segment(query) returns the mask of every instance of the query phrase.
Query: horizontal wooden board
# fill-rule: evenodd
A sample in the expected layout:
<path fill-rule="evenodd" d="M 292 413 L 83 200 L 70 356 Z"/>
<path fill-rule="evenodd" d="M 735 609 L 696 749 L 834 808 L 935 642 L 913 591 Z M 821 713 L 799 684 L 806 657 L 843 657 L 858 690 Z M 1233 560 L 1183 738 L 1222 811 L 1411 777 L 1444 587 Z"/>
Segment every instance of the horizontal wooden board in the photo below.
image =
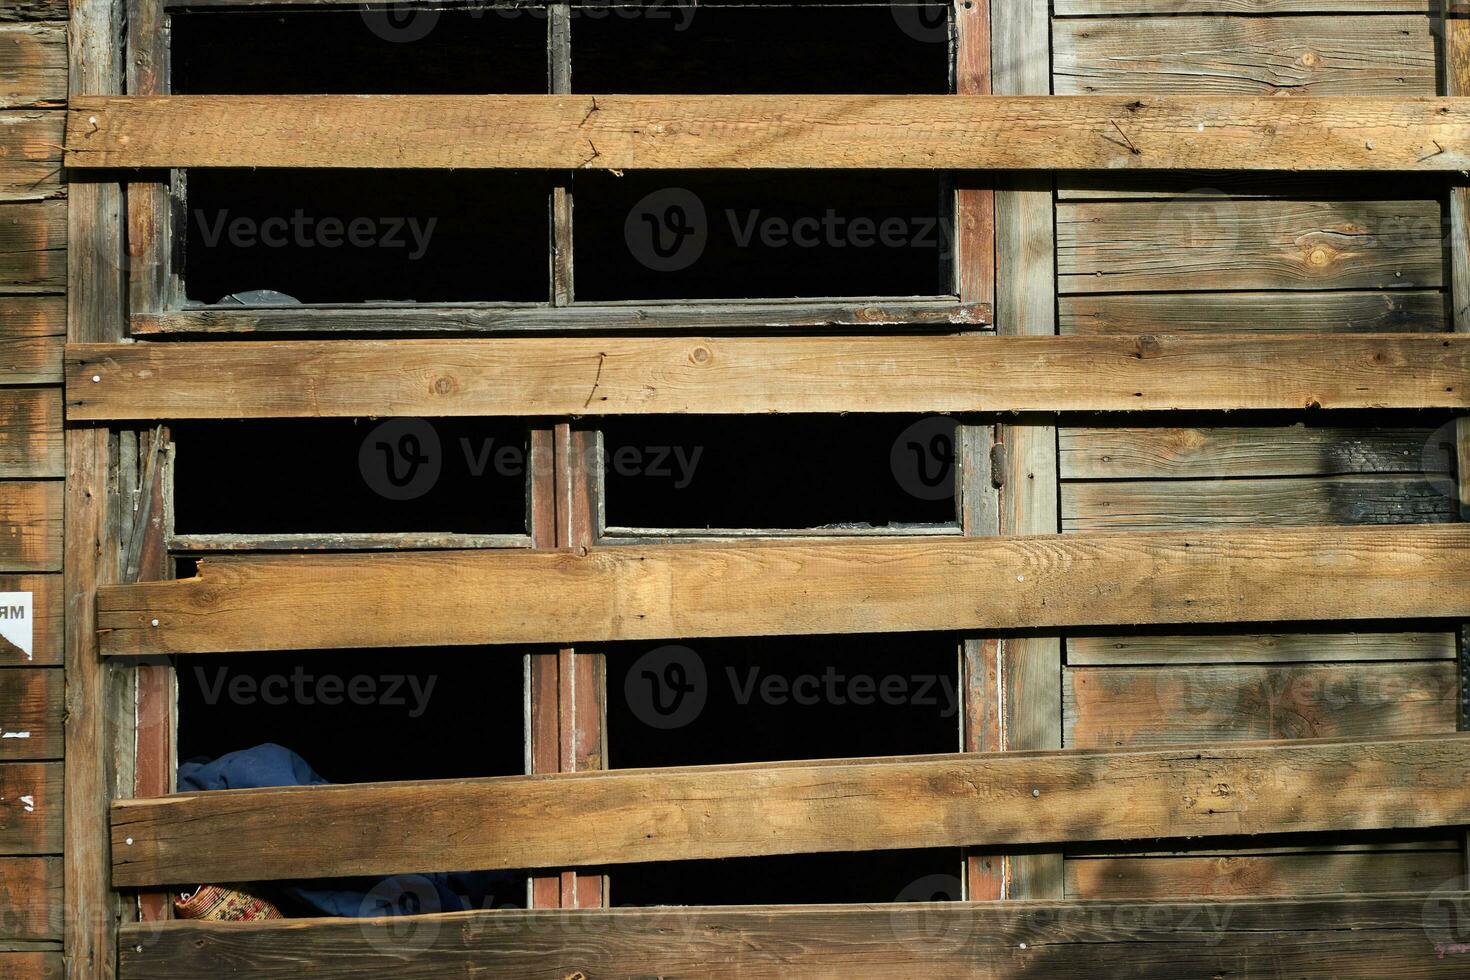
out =
<path fill-rule="evenodd" d="M 1068 667 L 1063 674 L 1063 737 L 1065 745 L 1086 748 L 1209 742 L 1237 739 L 1274 739 L 1429 734 L 1455 731 L 1458 694 L 1458 671 L 1453 661 L 1275 666 L 1232 665 L 1177 667 Z"/>
<path fill-rule="evenodd" d="M 61 199 L 19 203 L 0 203 L 0 292 L 59 293 L 66 289 L 67 202 Z"/>
<path fill-rule="evenodd" d="M 59 762 L 39 763 L 0 763 L 0 855 L 19 855 L 58 854 L 62 851 L 63 807 L 63 764 Z"/>
<path fill-rule="evenodd" d="M 561 643 L 680 637 L 1004 629 L 1066 626 L 1470 617 L 1470 524 L 1413 527 L 1289 528 L 1044 536 L 611 547 L 577 551 L 404 552 L 375 555 L 223 556 L 204 560 L 192 579 L 100 587 L 98 595 L 100 646 L 106 655 L 502 643 Z"/>
<path fill-rule="evenodd" d="M 0 935 L 9 940 L 32 941 L 61 941 L 63 925 L 62 859 L 58 857 L 0 857 Z"/>
<path fill-rule="evenodd" d="M 48 668 L 13 668 L 0 670 L 0 760 L 41 760 L 60 759 L 63 754 L 64 678 L 62 669 Z"/>
<path fill-rule="evenodd" d="M 1191 424 L 1103 427 L 1104 418 L 1097 427 L 1066 427 L 1059 429 L 1059 463 L 1061 479 L 1256 477 L 1426 472 L 1444 475 L 1443 483 L 1447 488 L 1453 481 L 1452 447 L 1434 425 L 1377 425 L 1369 427 L 1303 423 L 1254 426 Z"/>
<path fill-rule="evenodd" d="M 0 667 L 58 665 L 63 662 L 63 598 L 62 577 L 56 574 L 23 574 L 19 575 L 0 575 L 0 592 L 24 592 L 32 595 L 32 647 L 29 653 L 10 643 L 0 640 Z"/>
<path fill-rule="evenodd" d="M 62 954 L 58 949 L 50 951 L 0 951 L 0 973 L 12 980 L 62 980 L 64 973 Z"/>
<path fill-rule="evenodd" d="M 1423 96 L 1436 94 L 1436 42 L 1428 16 L 1363 17 L 1317 16 L 1272 18 L 1201 16 L 1134 18 L 1057 19 L 1052 34 L 1054 91 L 1060 95 L 1204 95 Z"/>
<path fill-rule="evenodd" d="M 58 481 L 0 481 L 0 572 L 34 572 L 59 571 L 61 567 L 62 535 L 63 485 Z"/>
<path fill-rule="evenodd" d="M 1470 798 L 1462 784 L 1470 758 L 1470 734 L 1434 738 L 1264 743 L 1109 752 L 1055 751 L 616 771 L 438 781 L 238 790 L 119 801 L 112 806 L 113 882 L 124 887 L 204 881 L 390 874 L 467 868 L 506 869 L 589 866 L 671 860 L 887 849 L 1441 826 L 1470 822 Z"/>
<path fill-rule="evenodd" d="M 1442 0 L 1054 0 L 1055 13 L 1060 16 L 1115 14 L 1172 14 L 1191 13 L 1244 14 L 1331 13 L 1382 14 L 1398 12 L 1419 13 L 1436 13 Z"/>
<path fill-rule="evenodd" d="M 67 69 L 66 24 L 59 22 L 0 24 L 0 108 L 5 109 L 64 106 L 68 92 Z"/>
<path fill-rule="evenodd" d="M 1164 170 L 1198 166 L 1202 159 L 1218 170 L 1422 171 L 1447 172 L 1470 168 L 1470 98 L 1346 98 L 1042 96 L 853 96 L 849 95 L 641 96 L 588 94 L 483 96 L 78 96 L 70 102 L 65 159 L 68 167 L 152 168 L 199 167 L 646 169 L 774 168 L 1079 170 L 1106 169 Z"/>
<path fill-rule="evenodd" d="M 37 201 L 59 196 L 62 192 L 60 143 L 64 128 L 64 114 L 59 111 L 37 110 L 0 112 L 0 202 Z"/>
<path fill-rule="evenodd" d="M 848 906 L 629 908 L 602 910 L 498 910 L 424 918 L 410 933 L 402 919 L 204 923 L 181 921 L 122 926 L 120 976 L 125 980 L 206 980 L 232 974 L 263 980 L 395 978 L 399 980 L 437 980 L 452 976 L 562 980 L 579 977 L 708 977 L 717 980 L 787 980 L 794 977 L 890 978 L 897 976 L 961 976 L 978 980 L 1090 980 L 1102 976 L 1147 980 L 1213 976 L 1241 980 L 1380 980 L 1385 976 L 1416 980 L 1460 980 L 1465 962 L 1445 949 L 1457 941 L 1448 922 L 1465 900 L 1453 892 L 1441 898 L 1424 895 L 1285 900 L 1086 903 L 1025 901 Z"/>
<path fill-rule="evenodd" d="M 8 385 L 61 383 L 62 375 L 66 306 L 65 296 L 0 296 L 0 377 Z"/>
<path fill-rule="evenodd" d="M 1444 282 L 1442 209 L 1438 201 L 1307 201 L 1223 200 L 1210 202 L 1176 201 L 1076 202 L 1057 205 L 1058 290 L 1063 294 L 1187 290 L 1388 289 L 1441 286 Z"/>
<path fill-rule="evenodd" d="M 1186 527 L 1387 524 L 1426 524 L 1458 520 L 1453 480 L 1421 474 L 1367 474 L 1341 476 L 1257 479 L 1084 481 L 1061 484 L 1062 529 L 1068 532 L 1118 530 L 1163 530 Z"/>
<path fill-rule="evenodd" d="M 1202 857 L 1135 857 L 1069 858 L 1065 863 L 1066 897 L 1073 899 L 1183 898 L 1312 895 L 1358 893 L 1432 891 L 1462 873 L 1462 854 L 1457 850 L 1395 850 L 1284 854 L 1237 854 Z"/>
<path fill-rule="evenodd" d="M 1415 660 L 1453 660 L 1456 655 L 1456 635 L 1452 632 L 1370 632 L 1336 633 L 1305 632 L 1256 634 L 1222 633 L 1213 630 L 1194 634 L 1068 636 L 1066 643 L 1068 665 L 1136 665 L 1159 664 L 1345 662 Z"/>
<path fill-rule="evenodd" d="M 60 388 L 0 388 L 0 478 L 58 478 L 65 476 L 62 401 Z"/>
<path fill-rule="evenodd" d="M 747 338 L 608 338 L 232 342 L 67 346 L 67 415 L 72 420 L 422 415 L 525 416 L 703 413 L 1082 411 L 1257 408 L 1470 407 L 1470 335 L 1379 335 L 1097 337 L 977 336 Z"/>
<path fill-rule="evenodd" d="M 950 297 L 887 297 L 672 303 L 578 303 L 567 308 L 541 304 L 423 304 L 388 306 L 366 304 L 334 307 L 309 305 L 275 308 L 215 306 L 132 315 L 129 328 L 134 336 L 169 334 L 229 334 L 514 333 L 584 331 L 675 330 L 697 334 L 725 331 L 782 330 L 788 328 L 857 326 L 868 329 L 899 325 L 981 327 L 991 324 L 991 304 L 963 304 Z"/>
<path fill-rule="evenodd" d="M 1435 332 L 1449 329 L 1447 298 L 1443 292 L 1423 290 L 1375 292 L 1270 292 L 1103 294 L 1061 296 L 1058 300 L 1058 329 L 1064 335 L 1165 333 L 1170 334 L 1209 333 L 1342 332 L 1367 333 L 1394 332 Z"/>

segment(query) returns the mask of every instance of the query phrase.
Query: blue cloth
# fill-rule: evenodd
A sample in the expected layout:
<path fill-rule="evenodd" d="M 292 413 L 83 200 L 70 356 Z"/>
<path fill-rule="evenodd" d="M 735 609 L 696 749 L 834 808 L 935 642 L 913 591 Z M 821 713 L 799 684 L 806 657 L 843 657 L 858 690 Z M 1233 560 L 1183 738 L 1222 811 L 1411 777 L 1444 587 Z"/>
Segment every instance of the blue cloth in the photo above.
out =
<path fill-rule="evenodd" d="M 498 872 L 455 872 L 424 875 L 403 875 L 386 878 L 357 878 L 311 881 L 312 888 L 290 883 L 279 883 L 277 891 L 301 909 L 301 914 L 356 917 L 398 915 L 473 910 L 520 904 L 525 880 L 516 874 Z M 177 779 L 179 791 L 202 791 L 327 784 L 300 755 L 279 745 L 269 743 L 227 754 L 213 761 L 193 760 L 180 764 Z"/>

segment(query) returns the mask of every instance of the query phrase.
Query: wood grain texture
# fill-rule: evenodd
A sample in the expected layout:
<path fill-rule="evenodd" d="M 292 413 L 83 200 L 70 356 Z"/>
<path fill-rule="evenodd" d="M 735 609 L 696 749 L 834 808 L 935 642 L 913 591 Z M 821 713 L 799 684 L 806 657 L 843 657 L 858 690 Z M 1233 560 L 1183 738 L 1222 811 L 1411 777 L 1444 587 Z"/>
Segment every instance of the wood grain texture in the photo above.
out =
<path fill-rule="evenodd" d="M 55 481 L 0 481 L 0 572 L 40 572 L 59 571 L 61 567 L 63 491 L 62 483 Z"/>
<path fill-rule="evenodd" d="M 65 159 L 67 167 L 147 168 L 196 167 L 664 169 L 774 168 L 1003 170 L 1181 169 L 1208 159 L 1217 170 L 1421 171 L 1447 172 L 1470 168 L 1470 100 L 1445 98 L 1348 98 L 1039 96 L 638 96 L 589 94 L 486 96 L 75 96 L 70 102 Z"/>
<path fill-rule="evenodd" d="M 1432 332 L 1448 330 L 1448 302 L 1443 292 L 1426 290 L 1375 292 L 1316 291 L 1287 293 L 1269 292 L 1109 294 L 1071 295 L 1058 298 L 1059 332 L 1065 335 L 1164 333 L 1335 332 L 1373 333 L 1386 332 Z"/>
<path fill-rule="evenodd" d="M 1342 289 L 1391 289 L 1444 285 L 1440 203 L 1436 201 L 1302 201 L 1226 200 L 1209 202 L 1176 201 L 1062 202 L 1057 208 L 1058 288 L 1063 294 L 1181 290 Z"/>
<path fill-rule="evenodd" d="M 60 296 L 0 296 L 0 377 L 4 377 L 6 384 L 60 384 L 62 377 L 62 367 L 65 336 L 65 298 Z"/>
<path fill-rule="evenodd" d="M 1141 480 L 1063 483 L 1061 492 L 1063 529 L 1069 532 L 1115 530 L 1160 530 L 1189 527 L 1384 524 L 1426 524 L 1455 521 L 1458 517 L 1447 479 L 1434 481 L 1424 475 L 1361 474 L 1340 476 L 1215 480 Z"/>
<path fill-rule="evenodd" d="M 1205 856 L 1071 858 L 1066 865 L 1067 898 L 1075 899 L 1179 898 L 1314 895 L 1356 893 L 1432 891 L 1462 872 L 1460 852 L 1448 850 L 1315 852 L 1298 854 L 1232 854 Z"/>
<path fill-rule="evenodd" d="M 1310 335 L 1171 337 L 936 336 L 891 338 L 607 338 L 169 343 L 67 346 L 67 414 L 72 420 L 497 415 L 731 414 L 817 412 L 1139 411 L 1177 409 L 1424 407 L 1470 407 L 1470 336 L 1387 334 L 1343 337 Z"/>
<path fill-rule="evenodd" d="M 63 754 L 64 677 L 61 670 L 53 668 L 17 668 L 0 671 L 0 760 L 41 760 L 60 759 Z"/>
<path fill-rule="evenodd" d="M 52 941 L 61 939 L 63 926 L 62 869 L 61 859 L 54 857 L 2 857 L 0 861 L 0 935 L 7 940 L 30 941 Z"/>
<path fill-rule="evenodd" d="M 1253 477 L 1430 472 L 1444 475 L 1447 486 L 1455 462 L 1431 441 L 1436 433 L 1432 426 L 1362 426 L 1308 425 L 1300 422 L 1288 425 L 1250 426 L 1193 425 L 1126 426 L 1102 428 L 1064 427 L 1060 433 L 1060 470 L 1062 479 Z"/>
<path fill-rule="evenodd" d="M 58 478 L 65 475 L 62 396 L 60 388 L 2 388 L 0 392 L 0 478 Z"/>
<path fill-rule="evenodd" d="M 98 622 L 103 653 L 125 654 L 502 643 L 547 643 L 711 636 L 1032 628 L 1084 625 L 1454 617 L 1470 611 L 1470 525 L 1290 528 L 988 538 L 753 543 L 740 546 L 673 545 L 548 552 L 514 551 L 364 555 L 228 556 L 204 560 L 195 579 L 101 587 L 98 593 Z"/>
<path fill-rule="evenodd" d="M 68 15 L 68 3 L 64 0 L 13 0 L 0 9 L 0 20 L 18 22 L 52 20 L 65 20 Z"/>
<path fill-rule="evenodd" d="M 67 278 L 67 201 L 59 199 L 21 203 L 0 203 L 0 290 L 15 293 L 60 293 L 65 289 Z"/>
<path fill-rule="evenodd" d="M 40 855 L 61 853 L 63 837 L 63 765 L 59 762 L 0 764 L 0 855 Z"/>
<path fill-rule="evenodd" d="M 1248 901 L 939 903 L 873 906 L 622 909 L 571 912 L 506 910 L 425 918 L 422 929 L 406 935 L 401 920 L 332 920 L 237 923 L 170 923 L 157 930 L 132 925 L 123 929 L 122 976 L 128 980 L 206 980 L 233 972 L 257 980 L 294 980 L 305 973 L 327 980 L 388 977 L 425 980 L 454 976 L 564 980 L 577 977 L 696 976 L 730 980 L 783 980 L 794 977 L 964 976 L 981 980 L 1082 980 L 1102 976 L 1147 980 L 1224 976 L 1237 980 L 1377 980 L 1387 974 L 1407 980 L 1449 980 L 1463 976 L 1463 958 L 1448 953 L 1453 928 L 1436 926 L 1463 905 L 1457 893 L 1438 899 L 1417 895 Z M 1442 912 L 1426 935 L 1425 907 Z"/>
<path fill-rule="evenodd" d="M 59 949 L 51 951 L 40 950 L 22 951 L 0 951 L 0 972 L 12 980 L 60 980 L 63 976 L 63 963 L 62 954 Z"/>
<path fill-rule="evenodd" d="M 56 22 L 44 23 L 0 23 L 0 109 L 14 109 L 64 106 L 67 95 L 66 25 Z"/>
<path fill-rule="evenodd" d="M 228 791 L 115 802 L 112 811 L 113 880 L 120 887 L 202 881 L 392 874 L 470 867 L 488 869 L 591 866 L 665 860 L 969 845 L 993 845 L 1443 826 L 1470 821 L 1470 797 L 1462 789 L 1470 755 L 1470 734 L 1439 737 L 1249 744 L 1096 752 L 1074 750 L 664 769 Z"/>
<path fill-rule="evenodd" d="M 1429 17 L 1421 16 L 1345 17 L 1341 16 L 1261 17 L 1188 16 L 1159 18 L 1058 19 L 1053 26 L 1055 92 L 1065 95 L 1198 95 L 1427 96 L 1437 94 L 1436 45 Z"/>
<path fill-rule="evenodd" d="M 44 110 L 25 110 L 21 111 L 0 111 L 0 202 L 37 201 L 62 196 L 64 186 L 61 181 L 61 142 L 64 126 L 64 116 L 60 111 Z"/>
<path fill-rule="evenodd" d="M 1068 665 L 1230 664 L 1426 660 L 1450 661 L 1456 657 L 1454 632 L 1372 632 L 1338 633 L 1305 632 L 1254 634 L 1209 632 L 1197 634 L 1071 636 L 1067 638 Z"/>
<path fill-rule="evenodd" d="M 1179 667 L 1068 667 L 1064 677 L 1065 743 L 1068 747 L 1097 748 L 1215 741 L 1429 734 L 1455 731 L 1458 690 L 1458 668 L 1449 661 L 1423 663 L 1262 666 L 1234 665 Z"/>
<path fill-rule="evenodd" d="M 1437 11 L 1438 0 L 1325 0 L 1055 0 L 1055 9 L 1058 16 L 1117 14 L 1171 14 L 1194 13 L 1228 14 L 1349 13 L 1357 14 L 1428 13 Z"/>
<path fill-rule="evenodd" d="M 0 575 L 0 592 L 29 592 L 32 596 L 32 649 L 29 655 L 12 645 L 0 642 L 0 667 L 58 665 L 63 662 L 63 598 L 62 576 L 52 574 L 22 574 L 18 575 Z"/>

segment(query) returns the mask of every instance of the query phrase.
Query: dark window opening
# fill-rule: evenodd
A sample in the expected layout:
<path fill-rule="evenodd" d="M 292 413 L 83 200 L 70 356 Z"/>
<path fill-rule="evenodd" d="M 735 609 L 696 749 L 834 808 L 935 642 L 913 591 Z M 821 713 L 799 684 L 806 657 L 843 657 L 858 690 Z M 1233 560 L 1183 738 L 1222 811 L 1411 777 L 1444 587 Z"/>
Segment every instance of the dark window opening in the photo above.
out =
<path fill-rule="evenodd" d="M 392 419 L 185 423 L 175 426 L 175 530 L 181 534 L 226 533 L 284 534 L 299 533 L 432 532 L 476 534 L 525 534 L 528 431 L 523 423 L 473 419 Z"/>
<path fill-rule="evenodd" d="M 957 752 L 960 735 L 957 639 L 940 634 L 753 638 L 613 646 L 608 654 L 607 742 L 611 768 L 635 768 Z M 636 865 L 611 868 L 611 898 L 615 905 L 752 904 L 779 902 L 878 902 L 930 900 L 939 891 L 958 899 L 958 883 L 944 888 L 934 883 L 958 873 L 962 857 L 956 848 L 891 852 L 806 855 Z"/>
<path fill-rule="evenodd" d="M 948 417 L 866 416 L 668 416 L 607 419 L 603 429 L 606 521 L 609 527 L 648 528 L 751 528 L 796 529 L 838 525 L 947 524 L 957 520 L 954 490 L 956 420 Z"/>

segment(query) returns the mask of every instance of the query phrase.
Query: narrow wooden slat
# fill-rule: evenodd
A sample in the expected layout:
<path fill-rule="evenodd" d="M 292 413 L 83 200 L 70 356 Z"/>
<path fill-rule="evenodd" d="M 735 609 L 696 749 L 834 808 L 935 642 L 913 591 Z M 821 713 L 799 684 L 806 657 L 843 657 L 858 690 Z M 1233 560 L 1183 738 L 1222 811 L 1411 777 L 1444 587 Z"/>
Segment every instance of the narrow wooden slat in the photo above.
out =
<path fill-rule="evenodd" d="M 1437 0 L 1054 0 L 1057 16 L 1113 14 L 1171 14 L 1194 13 L 1229 14 L 1345 13 L 1362 14 L 1382 14 L 1398 12 L 1421 13 L 1437 12 Z"/>
<path fill-rule="evenodd" d="M 0 390 L 0 478 L 58 478 L 64 476 L 64 442 L 62 428 L 62 396 L 59 388 L 17 388 Z"/>
<path fill-rule="evenodd" d="M 48 200 L 24 203 L 0 203 L 0 290 L 8 292 L 41 293 L 60 293 L 65 289 L 67 276 L 67 200 Z"/>
<path fill-rule="evenodd" d="M 1068 636 L 1067 655 L 1069 666 L 1231 663 L 1297 663 L 1319 661 L 1346 662 L 1416 660 L 1455 660 L 1457 640 L 1452 632 L 1406 632 L 1223 634 L 1213 631 L 1196 635 L 1182 634 L 1096 636 Z"/>
<path fill-rule="evenodd" d="M 1441 286 L 1444 282 L 1440 202 L 1436 201 L 1304 201 L 1228 200 L 1204 204 L 1186 201 L 1072 202 L 1059 204 L 1057 214 L 1059 293 L 1088 293 L 1202 290 L 1392 289 Z"/>
<path fill-rule="evenodd" d="M 63 973 L 63 959 L 60 951 L 31 950 L 33 951 L 0 951 L 0 972 L 12 980 L 61 980 Z"/>
<path fill-rule="evenodd" d="M 124 654 L 501 643 L 553 643 L 709 636 L 1037 628 L 1083 625 L 1456 617 L 1470 613 L 1470 525 L 1435 526 L 1192 531 L 1001 538 L 786 542 L 715 546 L 668 545 L 554 552 L 504 551 L 367 555 L 227 556 L 205 560 L 194 579 L 101 587 L 97 599 L 102 652 Z"/>
<path fill-rule="evenodd" d="M 65 337 L 65 298 L 58 296 L 0 296 L 0 375 L 7 384 L 60 384 L 62 377 L 62 366 Z"/>
<path fill-rule="evenodd" d="M 1122 667 L 1068 667 L 1064 679 L 1065 704 L 1064 739 L 1068 747 L 1097 748 L 1246 739 L 1271 739 L 1428 734 L 1456 731 L 1458 670 L 1451 661 L 1424 663 L 1268 666 Z"/>
<path fill-rule="evenodd" d="M 62 863 L 60 858 L 52 857 L 0 857 L 0 929 L 6 939 L 25 941 L 49 941 L 61 939 L 63 926 Z"/>
<path fill-rule="evenodd" d="M 1456 506 L 1443 481 L 1433 481 L 1425 475 L 1365 474 L 1323 477 L 1292 477 L 1265 479 L 1068 482 L 1061 487 L 1063 529 L 1072 532 L 1134 529 L 1148 530 L 1229 525 L 1261 527 L 1338 524 L 1427 524 L 1457 520 Z"/>
<path fill-rule="evenodd" d="M 1182 425 L 1176 426 L 1062 428 L 1060 436 L 1061 477 L 1071 479 L 1246 477 L 1434 472 L 1448 481 L 1455 465 L 1447 452 L 1432 449 L 1433 427 L 1376 426 L 1371 428 L 1301 424 L 1261 426 Z"/>
<path fill-rule="evenodd" d="M 1448 172 L 1470 167 L 1470 100 L 1441 98 L 1346 98 L 1037 96 L 588 96 L 75 96 L 69 105 L 67 167 L 323 167 L 605 169 L 772 168 L 1087 170 L 1188 168 L 1206 159 L 1219 170 L 1347 170 Z"/>
<path fill-rule="evenodd" d="M 1058 297 L 1060 334 L 1071 335 L 1162 333 L 1333 332 L 1377 333 L 1382 332 L 1431 332 L 1448 330 L 1448 304 L 1444 293 L 1424 289 L 1387 292 L 1270 292 L 1115 294 L 1073 295 Z"/>
<path fill-rule="evenodd" d="M 39 760 L 60 759 L 63 754 L 63 736 L 64 680 L 62 671 L 54 668 L 16 668 L 0 671 L 0 760 Z"/>
<path fill-rule="evenodd" d="M 63 486 L 59 481 L 0 481 L 0 572 L 38 572 L 57 571 L 61 569 Z"/>
<path fill-rule="evenodd" d="M 969 336 L 886 338 L 660 338 L 244 342 L 177 344 L 68 345 L 67 413 L 73 420 L 418 415 L 595 415 L 680 413 L 1080 411 L 1255 408 L 1470 407 L 1470 338 L 1448 335 L 1129 337 Z"/>
<path fill-rule="evenodd" d="M 0 108 L 12 109 L 63 106 L 67 96 L 67 62 L 65 25 L 61 23 L 34 23 L 0 24 Z"/>
<path fill-rule="evenodd" d="M 0 592 L 15 592 L 30 593 L 32 598 L 32 648 L 29 654 L 11 644 L 0 642 L 0 667 L 58 665 L 63 662 L 63 592 L 61 576 L 50 574 L 0 575 Z"/>
<path fill-rule="evenodd" d="M 1055 92 L 1059 94 L 1200 95 L 1424 96 L 1437 94 L 1435 39 L 1428 16 L 1366 17 L 1316 16 L 1274 18 L 1201 16 L 1157 18 L 1058 19 L 1053 26 Z"/>
<path fill-rule="evenodd" d="M 1456 850 L 1393 851 L 1284 854 L 1245 854 L 1148 858 L 1120 857 L 1069 859 L 1066 865 L 1067 897 L 1075 899 L 1183 898 L 1312 895 L 1321 894 L 1430 891 L 1461 874 L 1461 856 Z"/>
<path fill-rule="evenodd" d="M 1436 737 L 1197 746 L 1103 752 L 1062 750 L 975 755 L 961 754 L 784 765 L 720 766 L 193 793 L 112 805 L 113 881 L 123 887 L 201 881 L 391 874 L 463 868 L 503 869 L 582 866 L 743 856 L 971 845 L 997 845 L 1441 826 L 1470 821 L 1470 797 L 1463 790 L 1470 736 L 1454 734 Z"/>
<path fill-rule="evenodd" d="M 876 980 L 900 976 L 963 976 L 981 980 L 1090 980 L 1102 976 L 1150 980 L 1219 976 L 1239 980 L 1378 980 L 1385 975 L 1415 980 L 1458 980 L 1465 963 L 1446 948 L 1457 942 L 1451 918 L 1465 903 L 1460 892 L 1428 895 L 1249 901 L 936 903 L 902 905 L 620 909 L 573 911 L 500 910 L 423 918 L 410 934 L 401 919 L 194 923 L 123 927 L 121 975 L 128 980 L 203 980 L 229 974 L 261 980 L 393 978 L 427 980 L 466 975 L 551 980 L 579 977 L 698 976 L 729 980 L 785 980 L 792 977 L 838 976 Z"/>
<path fill-rule="evenodd" d="M 60 762 L 42 763 L 0 763 L 0 855 L 40 855 L 61 853 L 62 847 L 63 795 L 63 768 Z"/>

